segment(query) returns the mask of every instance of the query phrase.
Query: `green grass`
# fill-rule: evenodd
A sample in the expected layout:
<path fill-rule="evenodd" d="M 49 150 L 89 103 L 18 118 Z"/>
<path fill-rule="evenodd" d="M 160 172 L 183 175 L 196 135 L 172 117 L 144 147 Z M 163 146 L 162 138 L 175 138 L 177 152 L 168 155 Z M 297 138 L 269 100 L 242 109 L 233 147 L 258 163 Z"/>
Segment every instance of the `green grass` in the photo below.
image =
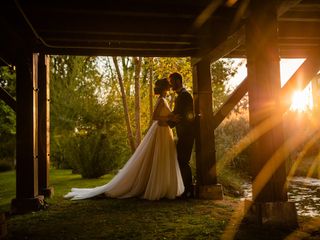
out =
<path fill-rule="evenodd" d="M 12 199 L 15 195 L 15 172 L 13 171 L 10 171 L 6 172 L 0 173 L 0 212 L 7 211 L 10 209 L 10 203 Z"/>
<path fill-rule="evenodd" d="M 195 199 L 189 200 L 171 200 L 149 201 L 136 198 L 126 199 L 118 199 L 96 198 L 88 200 L 72 201 L 62 198 L 72 187 L 92 187 L 104 184 L 111 179 L 112 175 L 106 175 L 99 179 L 83 179 L 78 175 L 71 174 L 70 170 L 50 170 L 50 183 L 54 188 L 55 194 L 51 199 L 47 199 L 50 207 L 45 210 L 22 215 L 13 215 L 8 220 L 8 234 L 7 239 L 121 239 L 220 239 L 232 215 L 239 204 L 239 200 L 226 197 L 224 201 L 200 200 Z M 289 232 L 260 228 L 256 226 L 243 224 L 237 235 L 237 239 L 267 239 L 271 236 L 275 239 L 283 239 Z M 5 210 L 9 209 L 11 199 L 15 197 L 15 172 L 0 173 L 0 209 Z"/>
<path fill-rule="evenodd" d="M 54 187 L 54 193 L 55 197 L 47 201 L 54 203 L 61 200 L 63 195 L 67 193 L 72 187 L 93 187 L 98 185 L 102 185 L 109 181 L 112 177 L 112 175 L 106 175 L 98 179 L 82 179 L 80 175 L 71 173 L 71 170 L 62 170 L 50 169 L 50 185 Z M 0 173 L 0 211 L 8 211 L 10 208 L 10 204 L 11 200 L 15 197 L 15 171 L 7 171 L 9 172 Z"/>
<path fill-rule="evenodd" d="M 218 239 L 232 213 L 232 201 L 176 200 L 149 201 L 136 198 L 128 199 L 113 199 L 99 198 L 77 201 L 64 200 L 63 195 L 67 193 L 71 187 L 92 187 L 104 184 L 111 179 L 112 175 L 106 175 L 99 179 L 83 179 L 78 175 L 73 174 L 68 170 L 50 170 L 50 185 L 54 186 L 54 197 L 47 200 L 50 206 L 47 210 L 21 215 L 12 216 L 8 221 L 8 239 Z M 11 199 L 15 197 L 15 173 L 13 171 L 0 174 L 1 198 L 0 207 L 3 211 L 9 209 Z"/>

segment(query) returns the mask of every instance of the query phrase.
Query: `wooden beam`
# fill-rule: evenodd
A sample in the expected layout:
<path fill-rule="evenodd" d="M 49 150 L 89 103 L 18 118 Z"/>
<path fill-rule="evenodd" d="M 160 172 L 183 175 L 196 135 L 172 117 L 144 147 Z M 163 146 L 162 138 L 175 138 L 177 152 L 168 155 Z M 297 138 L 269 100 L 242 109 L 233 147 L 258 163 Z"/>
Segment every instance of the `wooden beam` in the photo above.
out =
<path fill-rule="evenodd" d="M 281 93 L 281 100 L 282 112 L 286 111 L 290 106 L 291 104 L 291 98 L 294 91 L 299 90 L 303 90 L 313 78 L 320 70 L 320 44 L 319 47 L 315 48 L 314 50 L 309 52 L 309 55 L 304 62 L 299 68 L 292 76 L 282 88 Z"/>
<path fill-rule="evenodd" d="M 306 47 L 302 49 L 298 49 L 293 47 L 289 48 L 282 48 L 280 51 L 280 56 L 283 58 L 305 58 L 313 48 L 314 47 Z"/>
<path fill-rule="evenodd" d="M 315 9 L 315 10 L 304 11 L 292 10 L 287 12 L 281 16 L 279 20 L 282 21 L 293 21 L 298 22 L 296 21 L 303 22 L 320 22 L 320 11 Z"/>
<path fill-rule="evenodd" d="M 206 61 L 202 60 L 193 66 L 193 80 L 194 104 L 196 131 L 196 164 L 197 190 L 199 198 L 212 199 L 222 199 L 223 195 L 221 186 L 217 184 L 216 164 L 215 145 L 215 140 L 213 124 L 212 99 L 210 68 L 210 61 L 207 59 Z"/>
<path fill-rule="evenodd" d="M 182 34 L 184 35 L 174 34 L 167 35 L 161 34 L 151 34 L 143 33 L 139 34 L 137 33 L 133 34 L 127 33 L 121 33 L 123 34 L 105 32 L 87 31 L 60 31 L 44 31 L 39 33 L 43 38 L 49 41 L 52 40 L 68 40 L 77 39 L 86 41 L 95 40 L 108 41 L 141 42 L 167 43 L 179 43 L 183 44 L 196 42 L 199 37 L 191 34 Z M 210 36 L 205 36 L 203 37 L 210 38 Z"/>
<path fill-rule="evenodd" d="M 213 114 L 212 109 L 212 92 L 211 88 L 210 65 L 209 61 L 201 61 L 193 66 L 193 90 L 195 110 L 196 132 L 196 147 L 197 169 L 197 183 L 201 185 L 208 185 L 217 183 L 216 169 L 215 168 L 216 163 L 215 154 L 214 131 L 212 123 L 212 118 Z"/>
<path fill-rule="evenodd" d="M 292 8 L 298 5 L 302 0 L 280 0 L 280 2 L 279 6 L 277 10 L 277 14 L 279 18 L 280 17 L 287 12 Z"/>
<path fill-rule="evenodd" d="M 0 47 L 0 66 L 9 66 L 13 65 L 14 59 L 12 52 L 9 52 L 3 47 L 8 44 L 4 44 L 0 42 L 0 43 L 2 47 L 1 49 Z"/>
<path fill-rule="evenodd" d="M 218 110 L 214 113 L 213 120 L 213 128 L 216 129 L 221 123 L 225 118 L 233 109 L 248 91 L 248 82 L 246 77 L 239 85 L 228 97 L 228 98 Z"/>
<path fill-rule="evenodd" d="M 0 99 L 2 100 L 15 111 L 16 111 L 16 101 L 4 88 L 0 86 Z"/>
<path fill-rule="evenodd" d="M 38 69 L 39 85 L 39 127 L 38 136 L 39 142 L 38 173 L 38 188 L 39 194 L 49 197 L 53 194 L 53 189 L 49 187 L 49 177 L 50 155 L 50 103 L 49 105 L 50 91 L 49 77 L 50 73 L 50 58 L 43 54 L 39 54 L 39 65 Z"/>
<path fill-rule="evenodd" d="M 194 58 L 194 62 L 191 64 L 195 64 L 205 57 L 209 58 L 213 62 L 228 55 L 229 54 L 245 43 L 245 25 L 241 26 L 241 24 L 239 24 L 240 27 L 234 33 L 229 36 L 213 49 L 205 54 L 204 56 L 198 58 Z M 288 11 L 291 7 L 295 6 L 302 0 L 289 0 L 291 1 L 285 0 L 287 1 L 282 1 L 280 5 L 279 6 L 277 14 L 281 15 Z M 243 11 L 242 10 L 242 15 L 245 15 L 247 11 L 247 7 L 245 4 Z"/>
<path fill-rule="evenodd" d="M 318 22 L 301 22 L 283 21 L 279 21 L 278 23 L 279 33 L 279 37 L 282 38 L 303 38 L 301 39 L 310 38 L 319 38 L 320 36 L 320 31 L 319 33 L 320 25 L 320 21 Z"/>
<path fill-rule="evenodd" d="M 194 65 L 201 61 L 202 59 L 207 58 L 212 62 L 224 57 L 244 43 L 245 41 L 244 35 L 245 31 L 244 27 L 241 27 L 240 29 L 230 36 L 215 48 L 202 57 L 197 58 L 193 58 L 192 65 Z"/>
<path fill-rule="evenodd" d="M 277 115 L 281 118 L 279 111 L 276 111 L 280 104 L 280 92 L 281 88 L 280 81 L 280 71 L 279 56 L 277 42 L 277 25 L 276 0 L 264 1 L 255 0 L 251 2 L 251 14 L 248 20 L 246 37 L 247 55 L 248 81 L 249 103 L 249 111 L 250 127 L 253 129 L 266 120 Z M 250 164 L 252 168 L 253 180 L 253 201 L 258 202 L 286 202 L 287 199 L 285 160 L 281 159 L 283 161 L 275 171 L 271 173 L 271 177 L 265 178 L 266 184 L 254 181 L 265 165 L 277 150 L 281 147 L 284 142 L 284 138 L 282 124 L 277 124 L 274 128 L 262 135 L 258 140 L 251 144 L 250 159 Z"/>
<path fill-rule="evenodd" d="M 249 116 L 250 126 L 256 136 L 256 140 L 251 143 L 249 155 L 251 170 L 253 179 L 252 190 L 252 200 L 245 209 L 247 220 L 264 225 L 282 226 L 286 228 L 296 228 L 298 224 L 297 218 L 297 214 L 294 203 L 288 202 L 286 180 L 286 170 L 285 161 L 287 156 L 286 143 L 284 140 L 282 121 L 282 114 L 278 109 L 281 103 L 280 98 L 281 85 L 280 78 L 280 62 L 277 43 L 277 0 L 264 1 L 256 0 L 251 0 L 250 5 L 250 15 L 248 19 L 246 36 L 248 80 L 249 104 Z M 262 124 L 270 124 L 273 128 L 265 130 L 261 128 Z"/>
<path fill-rule="evenodd" d="M 29 2 L 21 2 L 21 5 L 26 12 L 32 14 L 30 13 L 42 12 L 46 14 L 58 15 L 65 14 L 71 16 L 75 14 L 100 15 L 128 16 L 144 16 L 167 17 L 171 17 L 175 15 L 179 17 L 185 17 L 189 18 L 190 16 L 194 17 L 195 13 L 197 13 L 207 6 L 208 2 L 207 0 L 195 1 L 178 0 L 174 1 L 135 1 L 135 2 L 124 0 L 112 2 L 105 1 L 99 2 L 77 2 L 76 5 L 73 1 L 67 2 L 58 1 L 56 2 L 45 2 L 41 3 Z"/>
<path fill-rule="evenodd" d="M 16 167 L 16 198 L 12 200 L 11 208 L 13 212 L 19 213 L 31 211 L 40 210 L 43 203 L 42 201 L 42 197 L 38 195 L 38 104 L 37 97 L 38 99 L 37 70 L 37 55 L 35 55 L 30 52 L 25 52 L 21 50 L 20 53 L 17 66 L 17 85 L 16 89 L 17 95 L 17 105 L 16 136 L 17 140 Z"/>
<path fill-rule="evenodd" d="M 197 50 L 200 48 L 196 44 L 190 43 L 181 43 L 177 42 L 175 43 L 155 42 L 151 42 L 143 41 L 139 42 L 135 41 L 124 41 L 120 42 L 116 41 L 100 40 L 90 40 L 72 39 L 68 40 L 62 39 L 62 40 L 58 39 L 53 41 L 46 41 L 49 45 L 56 46 L 63 48 L 94 48 L 113 49 L 117 48 L 126 49 L 163 49 L 164 52 L 171 49 L 188 50 L 192 49 Z"/>
<path fill-rule="evenodd" d="M 136 18 L 128 19 L 118 18 L 120 19 L 115 19 L 112 17 L 106 17 L 99 19 L 92 19 L 88 18 L 79 25 L 79 18 L 73 18 L 68 19 L 64 18 L 55 18 L 55 21 L 35 21 L 34 28 L 39 32 L 45 32 L 46 30 L 61 31 L 93 31 L 109 33 L 133 33 L 168 34 L 184 34 L 189 32 L 192 21 L 180 20 L 182 21 L 173 21 L 169 20 L 157 21 L 153 18 L 147 19 Z"/>
<path fill-rule="evenodd" d="M 312 90 L 313 108 L 314 112 L 319 116 L 320 110 L 320 74 L 319 72 L 312 80 Z"/>
<path fill-rule="evenodd" d="M 33 66 L 34 62 L 33 55 L 30 53 L 22 53 L 17 66 L 17 84 L 16 88 L 17 100 L 17 152 L 16 160 L 17 158 L 16 169 L 16 195 L 17 199 L 35 198 L 38 194 L 37 177 L 37 156 L 36 139 L 37 125 L 36 127 L 37 119 L 36 120 L 37 115 L 35 110 L 36 106 L 36 94 L 35 90 L 37 87 L 35 73 Z"/>
<path fill-rule="evenodd" d="M 187 49 L 182 50 L 177 48 L 175 49 L 143 49 L 145 48 L 137 49 L 130 49 L 116 48 L 112 49 L 104 48 L 64 48 L 66 49 L 58 48 L 49 48 L 38 46 L 35 50 L 45 53 L 49 55 L 76 55 L 99 56 L 133 56 L 156 57 L 188 57 L 196 55 L 194 49 Z"/>
<path fill-rule="evenodd" d="M 291 77 L 281 89 L 281 102 L 282 108 L 281 112 L 284 112 L 288 110 L 291 104 L 291 97 L 294 91 L 299 90 L 303 90 L 314 77 L 320 69 L 320 52 L 319 47 L 309 51 L 309 55 L 304 62 Z M 239 85 L 230 95 L 228 98 L 223 104 L 216 112 L 213 117 L 214 129 L 218 127 L 224 119 L 247 92 L 248 90 L 248 81 L 246 77 Z"/>
<path fill-rule="evenodd" d="M 0 61 L 4 62 L 4 60 L 6 65 L 15 63 L 15 57 L 17 54 L 17 49 L 20 48 L 25 48 L 26 43 L 22 40 L 19 34 L 15 31 L 13 27 L 9 27 L 12 26 L 6 21 L 0 13 L 0 27 L 1 31 L 0 46 L 0 56 L 2 60 Z"/>

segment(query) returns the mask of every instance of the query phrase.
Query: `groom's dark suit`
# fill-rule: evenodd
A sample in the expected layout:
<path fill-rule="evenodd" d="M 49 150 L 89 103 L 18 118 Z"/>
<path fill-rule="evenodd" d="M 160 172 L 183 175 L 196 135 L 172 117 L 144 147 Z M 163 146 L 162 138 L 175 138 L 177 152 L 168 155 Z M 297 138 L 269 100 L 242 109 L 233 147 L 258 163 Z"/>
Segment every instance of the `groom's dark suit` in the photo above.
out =
<path fill-rule="evenodd" d="M 177 144 L 177 152 L 179 165 L 185 187 L 185 194 L 188 195 L 193 193 L 192 182 L 192 176 L 191 169 L 189 164 L 193 146 L 195 135 L 194 117 L 193 104 L 193 100 L 191 94 L 184 88 L 182 88 L 175 100 L 175 104 L 173 112 L 174 114 L 178 114 L 182 119 L 177 123 L 170 121 L 168 123 L 171 128 L 176 127 L 176 130 L 178 139 Z"/>

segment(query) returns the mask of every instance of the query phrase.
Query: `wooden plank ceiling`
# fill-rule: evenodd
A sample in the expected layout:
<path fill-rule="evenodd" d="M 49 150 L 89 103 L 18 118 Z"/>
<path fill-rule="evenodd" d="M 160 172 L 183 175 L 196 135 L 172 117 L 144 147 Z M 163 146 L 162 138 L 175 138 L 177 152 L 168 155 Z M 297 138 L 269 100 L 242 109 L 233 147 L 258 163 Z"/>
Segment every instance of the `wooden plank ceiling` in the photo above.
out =
<path fill-rule="evenodd" d="M 244 31 L 240 31 L 245 23 L 248 12 L 247 6 L 250 0 L 162 0 L 155 1 L 145 0 L 125 0 L 109 1 L 93 0 L 81 2 L 76 0 L 36 1 L 9 0 L 0 2 L 0 28 L 2 32 L 0 40 L 0 60 L 10 62 L 16 58 L 21 48 L 29 48 L 35 52 L 39 51 L 50 54 L 101 55 L 173 56 L 188 56 L 199 57 L 224 46 L 221 55 L 226 55 L 232 57 L 245 57 L 245 49 L 244 42 L 238 39 L 244 39 Z M 304 57 L 307 51 L 318 45 L 320 41 L 320 0 L 281 0 L 279 6 L 279 43 L 281 55 L 285 57 Z M 225 42 L 233 40 L 229 45 Z"/>

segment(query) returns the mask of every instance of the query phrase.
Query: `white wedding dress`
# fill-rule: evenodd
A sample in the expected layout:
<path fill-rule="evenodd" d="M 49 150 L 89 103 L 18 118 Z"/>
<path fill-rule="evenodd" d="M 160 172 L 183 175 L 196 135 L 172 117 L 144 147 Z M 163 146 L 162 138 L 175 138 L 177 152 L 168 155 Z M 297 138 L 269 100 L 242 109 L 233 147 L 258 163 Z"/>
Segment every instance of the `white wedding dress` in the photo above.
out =
<path fill-rule="evenodd" d="M 177 159 L 176 147 L 173 138 L 172 130 L 167 126 L 159 126 L 157 121 L 154 121 L 144 138 L 134 153 L 128 161 L 112 180 L 105 185 L 93 188 L 72 188 L 70 192 L 63 197 L 74 200 L 87 199 L 104 193 L 107 197 L 118 198 L 122 198 L 139 197 L 150 200 L 157 200 L 163 198 L 173 199 L 177 196 L 180 196 L 184 191 L 184 187 Z M 168 116 L 171 112 L 166 100 L 163 98 L 165 104 L 161 104 L 159 116 Z M 159 98 L 155 106 L 157 106 L 162 98 Z"/>

